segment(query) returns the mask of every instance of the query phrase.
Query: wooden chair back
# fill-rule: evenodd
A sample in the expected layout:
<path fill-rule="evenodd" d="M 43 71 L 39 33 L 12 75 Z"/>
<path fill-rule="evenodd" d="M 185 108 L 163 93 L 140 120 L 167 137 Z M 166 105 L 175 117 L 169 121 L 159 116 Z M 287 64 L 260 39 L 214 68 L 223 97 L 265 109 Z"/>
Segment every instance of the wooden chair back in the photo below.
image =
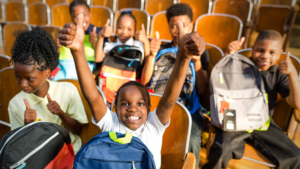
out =
<path fill-rule="evenodd" d="M 120 10 L 126 8 L 134 8 L 142 10 L 144 9 L 144 0 L 116 0 L 117 4 L 116 2 L 116 10 Z"/>
<path fill-rule="evenodd" d="M 205 14 L 209 14 L 211 13 L 212 5 L 212 0 L 179 0 L 178 3 L 184 3 L 188 4 L 191 8 L 193 12 L 193 23 L 195 23 L 197 18 L 202 15 Z"/>
<path fill-rule="evenodd" d="M 46 0 L 27 0 L 27 6 L 28 6 L 33 3 L 37 2 L 46 3 Z"/>
<path fill-rule="evenodd" d="M 19 86 L 15 77 L 14 68 L 12 67 L 8 67 L 1 70 L 0 71 L 0 120 L 7 123 L 10 123 L 8 109 L 8 105 L 10 100 L 17 94 L 21 91 L 21 88 Z M 4 131 L 1 130 L 0 134 L 0 138 L 4 135 L 10 131 L 10 128 L 2 126 L 1 128 L 3 127 Z"/>
<path fill-rule="evenodd" d="M 111 9 L 107 7 L 101 6 L 91 6 L 90 9 L 90 11 L 92 15 L 91 19 L 91 23 L 94 23 L 92 24 L 98 27 L 103 27 L 106 23 L 108 18 L 109 20 L 110 18 L 110 22 L 112 26 L 113 20 L 113 13 Z"/>
<path fill-rule="evenodd" d="M 5 50 L 4 54 L 10 56 L 11 56 L 11 50 L 13 46 L 14 41 L 18 34 L 18 32 L 23 31 L 30 31 L 31 29 L 31 27 L 27 24 L 20 22 L 10 22 L 5 25 L 3 29 L 4 50 Z"/>
<path fill-rule="evenodd" d="M 81 125 L 81 130 L 79 134 L 80 137 L 82 141 L 82 146 L 89 140 L 96 135 L 100 133 L 102 133 L 98 126 L 94 125 L 92 122 L 92 113 L 88 103 L 84 97 L 81 90 L 78 80 L 74 80 L 62 79 L 64 80 L 59 80 L 59 82 L 68 82 L 73 84 L 77 89 L 79 93 L 85 109 L 85 112 L 87 116 L 89 123 L 87 124 Z M 100 89 L 99 90 L 99 91 L 103 97 L 106 103 L 106 101 L 105 96 L 104 95 Z"/>
<path fill-rule="evenodd" d="M 40 2 L 33 2 L 35 3 L 31 3 L 28 7 L 28 15 L 29 19 L 28 23 L 30 24 L 39 26 L 44 25 L 50 25 L 50 9 L 48 5 L 44 3 Z"/>
<path fill-rule="evenodd" d="M 71 14 L 70 16 L 69 9 L 69 4 L 63 3 L 59 4 L 57 4 L 52 7 L 51 12 L 52 19 L 51 24 L 57 26 L 62 27 L 67 23 L 72 23 Z"/>
<path fill-rule="evenodd" d="M 141 30 L 141 25 L 144 24 L 144 27 L 147 35 L 149 34 L 150 24 L 150 15 L 145 11 L 139 9 L 132 8 L 128 8 L 120 10 L 115 13 L 114 24 L 114 29 L 116 33 L 117 20 L 119 17 L 122 11 L 126 11 L 128 10 L 132 11 L 132 13 L 136 19 L 136 30 Z"/>
<path fill-rule="evenodd" d="M 272 4 L 283 5 L 294 6 L 296 4 L 296 0 L 258 0 L 259 5 Z"/>
<path fill-rule="evenodd" d="M 53 9 L 51 8 L 58 4 L 63 3 L 69 3 L 69 1 L 67 0 L 46 0 L 46 2 L 48 5 L 51 11 Z"/>
<path fill-rule="evenodd" d="M 160 36 L 160 39 L 163 41 L 168 40 L 172 40 L 171 34 L 169 32 L 169 26 L 166 15 L 166 11 L 162 11 L 157 13 L 153 16 L 151 23 L 150 33 L 150 37 L 154 38 L 155 36 L 155 32 L 158 31 Z"/>
<path fill-rule="evenodd" d="M 7 2 L 5 5 L 5 21 L 18 21 L 27 23 L 28 21 L 28 17 L 27 13 L 28 13 L 27 5 L 21 2 Z"/>
<path fill-rule="evenodd" d="M 93 5 L 104 6 L 110 8 L 114 13 L 116 10 L 116 6 L 117 2 L 116 1 L 118 0 L 91 0 L 91 5 Z"/>
<path fill-rule="evenodd" d="M 59 31 L 61 28 L 62 27 L 54 26 L 39 26 L 46 31 L 51 35 L 54 40 L 56 40 L 59 33 Z"/>
<path fill-rule="evenodd" d="M 146 0 L 145 9 L 151 16 L 161 11 L 165 11 L 166 10 L 175 3 L 175 0 Z"/>
<path fill-rule="evenodd" d="M 0 72 L 3 68 L 10 67 L 11 66 L 10 61 L 11 58 L 9 56 L 0 54 Z"/>
<path fill-rule="evenodd" d="M 0 21 L 5 21 L 5 6 L 3 2 L 0 2 Z"/>
<path fill-rule="evenodd" d="M 161 169 L 168 169 L 170 168 L 179 169 L 183 168 L 184 164 L 185 156 L 187 155 L 188 151 L 189 142 L 192 122 L 190 113 L 185 106 L 178 102 L 176 102 L 175 106 L 174 106 L 170 120 L 171 121 L 169 127 L 165 131 L 163 137 L 163 142 L 161 152 Z M 150 111 L 154 111 L 156 109 L 159 102 L 161 98 L 161 95 L 154 94 L 150 94 L 151 107 Z M 112 111 L 116 112 L 115 111 L 114 106 L 112 106 Z M 114 101 L 113 103 L 112 105 L 114 105 Z"/>
<path fill-rule="evenodd" d="M 205 14 L 197 18 L 194 31 L 198 32 L 205 40 L 205 42 L 216 45 L 217 46 L 222 49 L 223 52 L 225 52 L 229 43 L 235 40 L 239 40 L 242 32 L 243 24 L 241 20 L 237 17 L 232 15 L 224 14 Z"/>

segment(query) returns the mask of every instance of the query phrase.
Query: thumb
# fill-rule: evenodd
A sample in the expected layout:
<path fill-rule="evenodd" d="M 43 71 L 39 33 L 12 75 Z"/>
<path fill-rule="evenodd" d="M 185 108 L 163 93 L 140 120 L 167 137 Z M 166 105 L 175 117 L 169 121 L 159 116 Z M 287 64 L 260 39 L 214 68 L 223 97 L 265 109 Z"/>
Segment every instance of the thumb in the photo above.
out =
<path fill-rule="evenodd" d="M 245 37 L 242 37 L 239 42 L 240 45 L 242 45 L 245 40 Z"/>
<path fill-rule="evenodd" d="M 141 27 L 143 32 L 145 32 L 144 24 L 143 23 Z"/>
<path fill-rule="evenodd" d="M 155 31 L 155 38 L 158 39 L 160 38 L 159 33 L 158 31 Z"/>
<path fill-rule="evenodd" d="M 286 61 L 290 59 L 290 52 L 287 52 L 285 58 Z"/>
<path fill-rule="evenodd" d="M 31 108 L 28 101 L 26 100 L 28 99 L 24 99 L 24 102 L 26 106 L 26 110 L 32 109 Z"/>
<path fill-rule="evenodd" d="M 47 98 L 50 103 L 52 100 L 49 93 L 47 93 Z"/>
<path fill-rule="evenodd" d="M 96 33 L 96 26 L 94 26 L 93 29 L 93 33 L 97 34 Z"/>
<path fill-rule="evenodd" d="M 178 40 L 184 37 L 184 32 L 183 23 L 181 21 L 177 21 L 178 35 Z"/>
<path fill-rule="evenodd" d="M 105 25 L 103 26 L 109 26 L 110 22 L 110 19 L 107 19 L 107 21 Z"/>
<path fill-rule="evenodd" d="M 84 15 L 85 14 L 81 13 L 76 17 L 78 18 L 77 27 L 78 28 L 84 29 L 83 28 L 83 19 Z"/>

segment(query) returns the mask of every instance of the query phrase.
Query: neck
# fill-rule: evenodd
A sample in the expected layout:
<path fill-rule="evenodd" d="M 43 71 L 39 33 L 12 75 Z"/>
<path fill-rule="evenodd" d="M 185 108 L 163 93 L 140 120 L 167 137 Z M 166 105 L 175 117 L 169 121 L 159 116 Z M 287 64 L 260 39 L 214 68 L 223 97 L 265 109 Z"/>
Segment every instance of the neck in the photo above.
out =
<path fill-rule="evenodd" d="M 39 97 L 43 97 L 42 98 L 46 96 L 48 92 L 49 88 L 49 82 L 47 81 L 46 80 L 43 84 L 34 94 Z"/>

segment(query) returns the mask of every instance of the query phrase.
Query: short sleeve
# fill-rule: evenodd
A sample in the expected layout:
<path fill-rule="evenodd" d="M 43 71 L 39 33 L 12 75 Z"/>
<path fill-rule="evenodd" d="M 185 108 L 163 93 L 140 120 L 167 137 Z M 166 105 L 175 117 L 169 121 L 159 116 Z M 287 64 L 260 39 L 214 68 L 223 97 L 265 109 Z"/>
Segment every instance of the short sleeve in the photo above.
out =
<path fill-rule="evenodd" d="M 201 59 L 202 69 L 206 71 L 208 71 L 209 65 L 209 60 L 210 62 L 209 57 L 209 55 L 206 49 L 205 52 L 201 55 Z"/>
<path fill-rule="evenodd" d="M 169 122 L 165 125 L 162 124 L 158 118 L 156 112 L 156 108 L 154 111 L 150 112 L 148 116 L 147 121 L 148 122 L 153 126 L 155 127 L 157 133 L 159 134 L 163 134 L 165 130 L 170 124 L 170 120 L 169 118 Z"/>
<path fill-rule="evenodd" d="M 100 121 L 96 122 L 96 121 L 93 116 L 92 118 L 92 122 L 100 128 L 102 132 L 107 131 L 116 131 L 113 129 L 118 127 L 120 123 L 118 118 L 116 114 L 117 113 L 112 112 L 108 107 L 106 113 Z"/>
<path fill-rule="evenodd" d="M 13 106 L 10 102 L 8 108 L 10 122 L 11 128 L 11 130 L 13 130 L 19 127 L 24 126 L 24 118 L 20 117 L 18 113 L 17 113 L 13 107 Z"/>
<path fill-rule="evenodd" d="M 69 102 L 68 107 L 65 113 L 67 113 L 68 116 L 77 121 L 81 124 L 87 124 L 88 122 L 88 121 L 83 104 L 77 89 L 73 84 L 66 83 L 68 84 L 67 88 L 69 88 Z"/>
<path fill-rule="evenodd" d="M 114 46 L 113 43 L 108 42 L 104 42 L 104 46 L 103 51 L 107 53 L 109 53 Z"/>
<path fill-rule="evenodd" d="M 279 73 L 278 84 L 278 91 L 283 98 L 285 98 L 289 96 L 290 90 L 288 75 L 287 74 L 283 74 Z"/>

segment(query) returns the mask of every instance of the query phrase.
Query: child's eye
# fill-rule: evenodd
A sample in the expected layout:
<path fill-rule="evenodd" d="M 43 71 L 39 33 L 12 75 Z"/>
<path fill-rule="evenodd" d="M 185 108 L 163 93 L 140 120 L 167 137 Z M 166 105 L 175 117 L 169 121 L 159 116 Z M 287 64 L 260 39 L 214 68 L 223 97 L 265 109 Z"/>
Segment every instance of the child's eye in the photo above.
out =
<path fill-rule="evenodd" d="M 143 106 L 145 104 L 143 103 L 138 103 L 138 106 Z"/>
<path fill-rule="evenodd" d="M 126 103 L 121 103 L 121 106 L 128 106 L 130 104 Z"/>
<path fill-rule="evenodd" d="M 28 81 L 31 82 L 35 79 L 32 78 L 28 78 Z"/>

